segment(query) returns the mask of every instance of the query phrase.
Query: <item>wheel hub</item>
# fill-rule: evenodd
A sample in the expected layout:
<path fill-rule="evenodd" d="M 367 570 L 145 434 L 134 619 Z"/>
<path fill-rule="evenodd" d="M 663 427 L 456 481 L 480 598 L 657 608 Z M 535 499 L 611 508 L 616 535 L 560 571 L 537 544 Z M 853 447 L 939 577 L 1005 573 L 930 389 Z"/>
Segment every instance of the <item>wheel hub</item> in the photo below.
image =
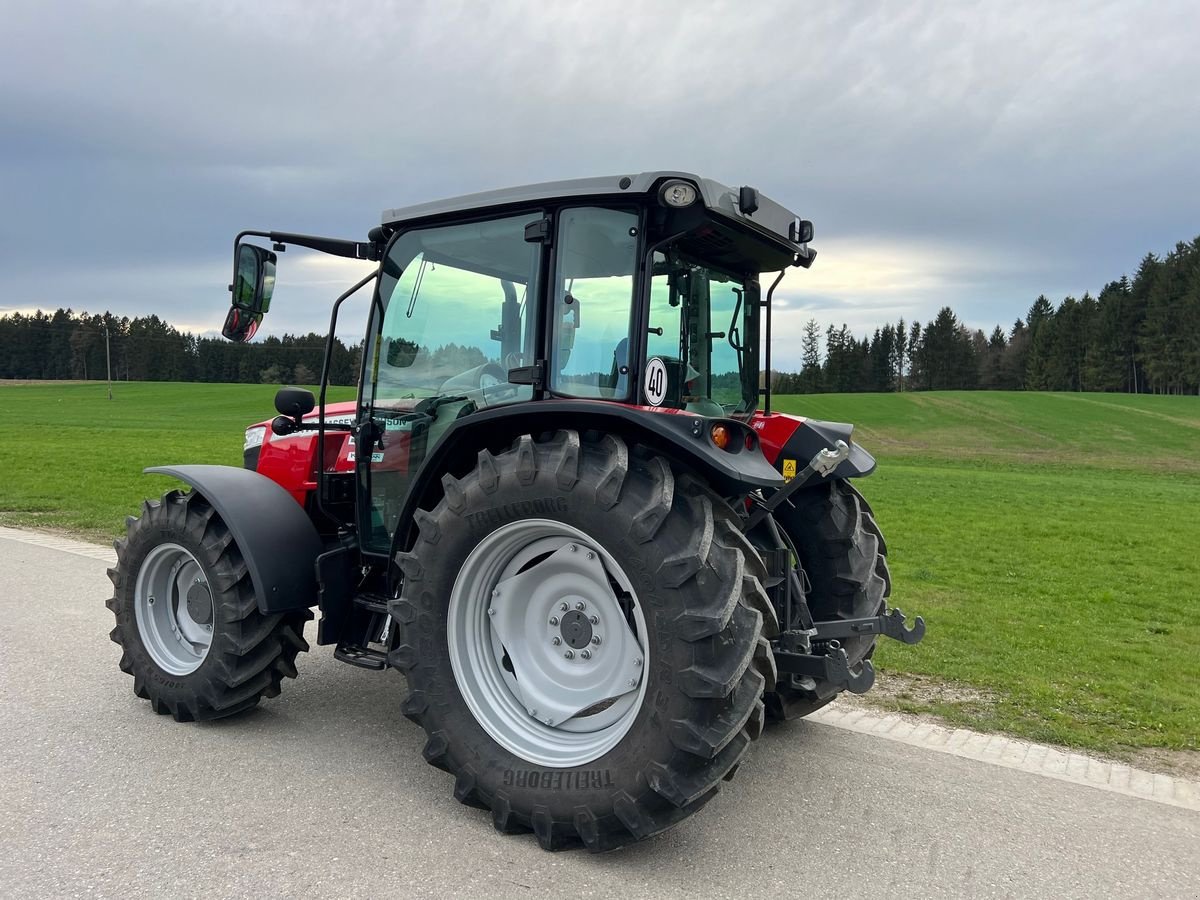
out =
<path fill-rule="evenodd" d="M 198 624 L 207 625 L 211 623 L 213 617 L 212 600 L 208 587 L 204 582 L 196 580 L 189 589 L 187 595 L 187 611 L 192 620 Z"/>
<path fill-rule="evenodd" d="M 575 650 L 580 650 L 590 646 L 593 636 L 593 627 L 587 616 L 581 611 L 573 609 L 563 614 L 560 625 L 561 639 L 565 645 Z"/>

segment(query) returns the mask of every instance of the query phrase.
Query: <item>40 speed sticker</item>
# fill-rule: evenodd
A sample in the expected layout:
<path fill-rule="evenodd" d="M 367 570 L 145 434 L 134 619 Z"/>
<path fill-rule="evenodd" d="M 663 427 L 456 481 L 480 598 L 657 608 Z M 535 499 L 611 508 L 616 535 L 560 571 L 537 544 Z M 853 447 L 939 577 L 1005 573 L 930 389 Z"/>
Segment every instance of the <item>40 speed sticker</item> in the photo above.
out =
<path fill-rule="evenodd" d="M 661 405 L 666 397 L 667 387 L 667 372 L 666 365 L 661 358 L 655 357 L 648 360 L 644 381 L 644 392 L 649 405 L 656 407 Z"/>

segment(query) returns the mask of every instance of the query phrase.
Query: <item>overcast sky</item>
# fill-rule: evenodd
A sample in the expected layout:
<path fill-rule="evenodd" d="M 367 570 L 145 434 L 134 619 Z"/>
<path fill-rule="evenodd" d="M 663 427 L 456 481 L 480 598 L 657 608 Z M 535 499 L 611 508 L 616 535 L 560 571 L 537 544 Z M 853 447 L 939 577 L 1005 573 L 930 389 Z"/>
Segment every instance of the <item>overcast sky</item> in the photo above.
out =
<path fill-rule="evenodd" d="M 849 324 L 858 334 L 899 317 L 926 320 L 948 303 L 972 326 L 1011 325 L 1039 293 L 1078 296 L 1136 268 L 1142 254 L 1200 235 L 1200 3 L 993 3 L 557 2 L 415 3 L 145 2 L 75 3 L 4 3 L 0 23 L 0 311 L 38 307 L 158 315 L 191 330 L 218 329 L 226 308 L 232 237 L 242 227 L 364 237 L 382 209 L 462 193 L 541 180 L 662 169 L 691 170 L 733 185 L 750 184 L 815 222 L 818 262 L 784 281 L 775 354 L 787 364 L 804 320 Z M 355 277 L 355 265 L 292 251 L 285 255 L 267 332 L 326 330 L 328 302 Z M 347 313 L 355 336 L 363 328 L 361 308 Z"/>

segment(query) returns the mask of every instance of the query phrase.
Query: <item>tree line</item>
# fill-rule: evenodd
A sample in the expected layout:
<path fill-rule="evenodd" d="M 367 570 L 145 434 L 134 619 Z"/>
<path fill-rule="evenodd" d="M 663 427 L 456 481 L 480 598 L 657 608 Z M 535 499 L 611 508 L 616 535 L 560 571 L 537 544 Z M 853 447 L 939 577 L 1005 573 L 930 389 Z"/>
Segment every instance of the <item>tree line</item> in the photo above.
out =
<path fill-rule="evenodd" d="M 998 325 L 989 333 L 966 326 L 948 306 L 927 323 L 898 321 L 876 328 L 870 337 L 855 337 L 846 326 L 821 328 L 814 319 L 806 322 L 801 339 L 801 366 L 798 372 L 773 372 L 773 391 L 787 393 L 976 389 L 1200 393 L 1200 241 L 1199 237 L 1160 257 L 1147 253 L 1134 276 L 1107 283 L 1097 296 L 1066 297 L 1056 306 L 1043 295 L 1008 330 Z M 0 316 L 0 379 L 104 379 L 107 331 L 113 380 L 288 383 L 311 384 L 318 379 L 323 363 L 326 336 L 318 334 L 272 336 L 249 345 L 179 331 L 155 315 L 132 318 L 58 311 Z M 347 345 L 335 339 L 330 370 L 331 384 L 355 384 L 360 365 L 361 344 Z"/>
<path fill-rule="evenodd" d="M 856 338 L 846 326 L 821 328 L 815 320 L 807 321 L 800 340 L 802 364 L 799 372 L 773 374 L 773 391 L 789 393 L 966 389 L 1093 391 L 1175 394 L 1200 393 L 1200 236 L 1190 243 L 1180 243 L 1162 258 L 1148 253 L 1132 279 L 1125 276 L 1106 285 L 1097 296 L 1066 297 L 1056 306 L 1042 294 L 1008 330 L 998 325 L 989 333 L 967 327 L 949 307 L 943 308 L 931 322 L 885 324 L 868 337 Z"/>
<path fill-rule="evenodd" d="M 0 317 L 0 379 L 105 379 L 110 359 L 113 380 L 314 384 L 319 379 L 324 359 L 326 336 L 318 334 L 272 336 L 251 344 L 239 344 L 217 337 L 204 337 L 181 331 L 155 315 L 131 318 L 102 314 L 73 313 L 70 309 L 57 309 L 52 315 L 41 311 L 28 315 L 17 313 Z M 331 359 L 330 383 L 345 385 L 356 384 L 362 347 L 335 340 Z"/>

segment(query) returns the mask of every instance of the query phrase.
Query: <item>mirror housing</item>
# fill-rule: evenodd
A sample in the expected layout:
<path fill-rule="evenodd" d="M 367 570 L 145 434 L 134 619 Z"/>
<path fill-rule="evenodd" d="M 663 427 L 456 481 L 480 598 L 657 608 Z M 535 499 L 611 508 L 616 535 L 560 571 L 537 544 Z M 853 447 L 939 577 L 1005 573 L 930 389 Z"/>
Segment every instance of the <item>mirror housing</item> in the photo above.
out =
<path fill-rule="evenodd" d="M 316 404 L 314 396 L 310 390 L 294 387 L 283 387 L 276 393 L 274 402 L 276 410 L 282 415 L 298 421 L 305 415 L 313 410 Z"/>
<path fill-rule="evenodd" d="M 234 281 L 229 287 L 232 294 L 232 305 L 222 329 L 222 335 L 228 339 L 244 343 L 252 339 L 269 308 L 275 282 L 276 254 L 263 248 L 249 244 L 239 243 L 235 249 Z"/>
<path fill-rule="evenodd" d="M 796 219 L 789 227 L 789 238 L 792 242 L 800 244 L 805 244 L 809 242 L 813 239 L 814 233 L 813 224 L 810 220 Z"/>

